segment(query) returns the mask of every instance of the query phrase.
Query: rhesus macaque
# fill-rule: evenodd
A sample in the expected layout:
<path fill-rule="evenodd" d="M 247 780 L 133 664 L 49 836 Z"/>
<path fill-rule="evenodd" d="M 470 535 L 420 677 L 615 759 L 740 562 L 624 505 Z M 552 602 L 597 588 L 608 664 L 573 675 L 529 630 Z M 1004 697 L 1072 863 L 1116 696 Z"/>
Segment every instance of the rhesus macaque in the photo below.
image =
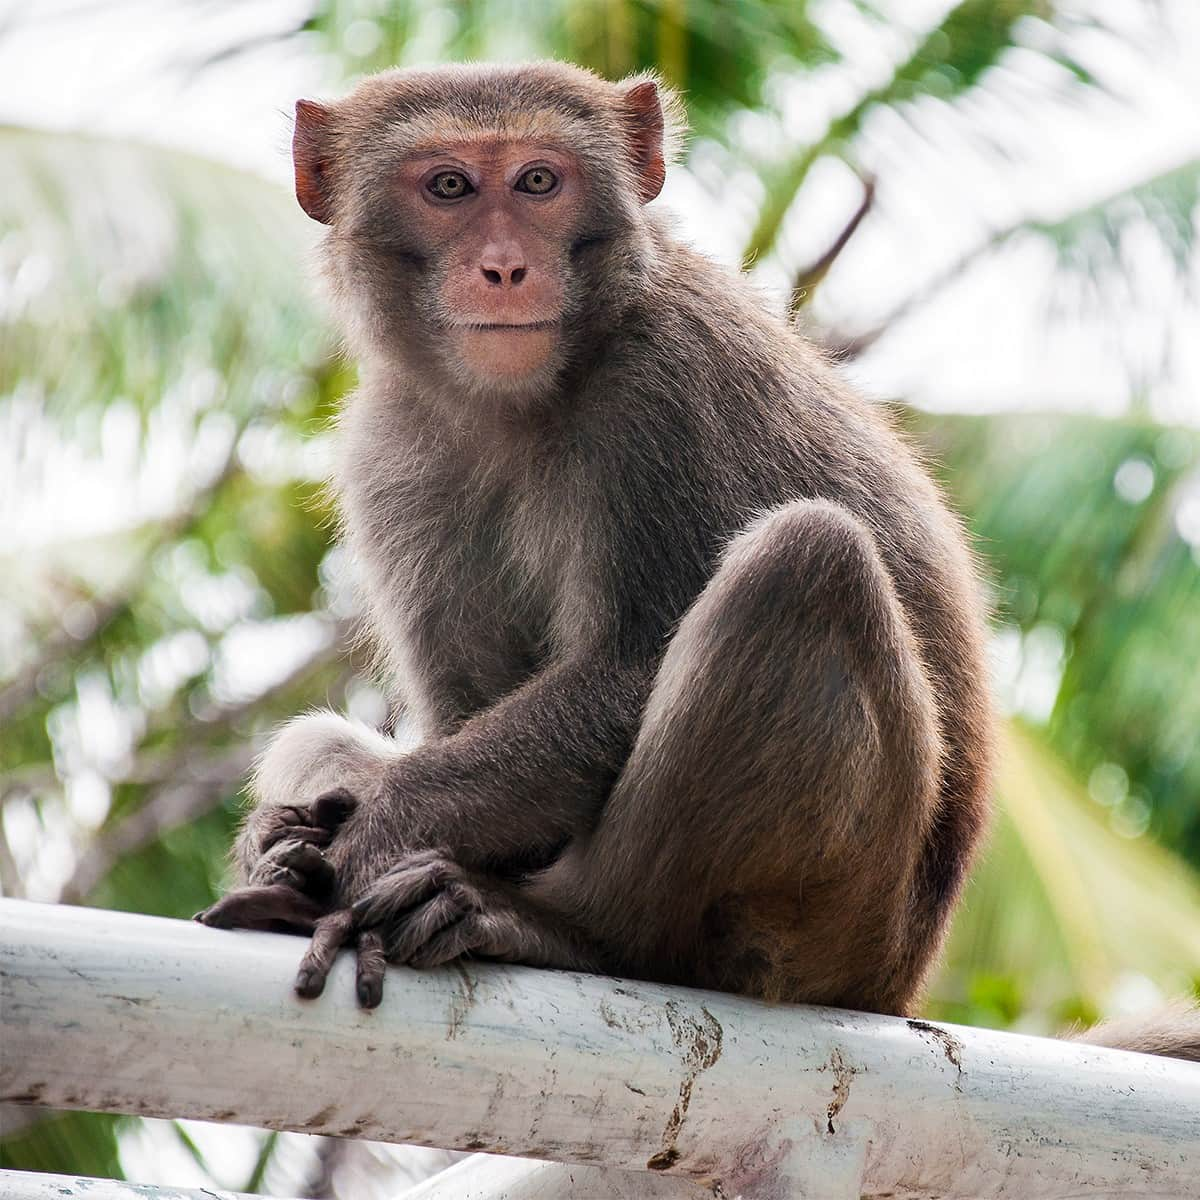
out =
<path fill-rule="evenodd" d="M 260 763 L 237 858 L 245 883 L 200 917 L 211 925 L 313 931 L 296 987 L 316 996 L 340 945 L 358 946 L 360 1002 L 379 1003 L 384 960 L 426 967 L 465 955 L 661 980 L 774 998 L 902 1014 L 916 1005 L 987 817 L 992 739 L 980 590 L 961 528 L 905 441 L 784 321 L 767 313 L 743 280 L 682 245 L 647 204 L 659 194 L 677 129 L 676 102 L 648 77 L 612 84 L 571 66 L 548 64 L 385 72 L 336 103 L 296 105 L 295 190 L 306 213 L 329 226 L 322 253 L 332 294 L 362 373 L 342 417 L 336 487 L 372 626 L 423 740 L 406 753 L 389 737 L 325 711 L 284 726 Z"/>

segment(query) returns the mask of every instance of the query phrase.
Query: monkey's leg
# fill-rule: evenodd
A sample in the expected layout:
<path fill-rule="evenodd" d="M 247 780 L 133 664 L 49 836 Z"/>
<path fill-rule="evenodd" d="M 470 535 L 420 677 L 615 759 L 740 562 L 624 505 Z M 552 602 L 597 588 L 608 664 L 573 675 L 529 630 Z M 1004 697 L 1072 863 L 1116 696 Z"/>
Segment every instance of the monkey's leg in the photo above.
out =
<path fill-rule="evenodd" d="M 581 925 L 610 953 L 608 969 L 787 998 L 898 1011 L 910 1000 L 934 945 L 911 946 L 918 867 L 937 803 L 941 750 L 935 706 L 915 640 L 869 531 L 842 508 L 821 502 L 795 502 L 771 513 L 733 540 L 712 580 L 685 616 L 661 664 L 633 750 L 594 834 L 577 842 L 532 888 L 533 895 Z"/>
<path fill-rule="evenodd" d="M 869 533 L 843 509 L 806 501 L 778 510 L 735 539 L 709 586 L 683 620 L 659 671 L 635 746 L 593 836 L 577 839 L 556 865 L 520 888 L 469 873 L 437 852 L 406 855 L 372 885 L 354 908 L 356 921 L 379 931 L 391 960 L 431 966 L 463 953 L 575 969 L 597 969 L 808 1001 L 899 1011 L 909 1002 L 932 947 L 913 947 L 911 914 L 917 869 L 936 803 L 941 751 L 934 704 L 912 634 Z"/>

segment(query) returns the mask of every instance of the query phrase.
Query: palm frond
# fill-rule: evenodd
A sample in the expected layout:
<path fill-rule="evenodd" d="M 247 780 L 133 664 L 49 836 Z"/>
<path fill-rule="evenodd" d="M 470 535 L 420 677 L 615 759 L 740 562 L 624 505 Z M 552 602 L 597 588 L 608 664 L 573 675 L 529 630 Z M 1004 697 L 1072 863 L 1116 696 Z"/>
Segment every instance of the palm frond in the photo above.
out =
<path fill-rule="evenodd" d="M 1044 241 L 1053 246 L 1063 281 L 1073 279 L 1100 295 L 1117 279 L 1125 280 L 1137 272 L 1137 264 L 1130 261 L 1129 235 L 1141 229 L 1150 231 L 1169 257 L 1181 287 L 1188 290 L 1200 231 L 1196 216 L 1200 207 L 1200 158 L 1190 158 L 1095 200 L 1082 208 L 1054 217 L 1029 216 L 990 233 L 896 304 L 867 331 L 840 329 L 827 331 L 828 344 L 842 357 L 856 357 L 963 279 L 971 271 L 1004 248 L 1027 239 Z"/>
<path fill-rule="evenodd" d="M 718 0 L 617 0 L 584 4 L 571 0 L 538 3 L 533 0 L 477 0 L 452 12 L 429 0 L 414 0 L 383 6 L 368 15 L 353 0 L 320 0 L 303 30 L 318 35 L 353 76 L 393 66 L 467 59 L 565 58 L 614 79 L 638 70 L 654 69 L 688 94 L 690 118 L 695 129 L 714 130 L 730 111 L 761 104 L 765 85 L 774 70 L 831 61 L 837 50 L 811 15 L 809 0 L 761 0 L 752 4 L 731 4 Z"/>
<path fill-rule="evenodd" d="M 998 784 L 1000 811 L 988 847 L 970 884 L 954 926 L 944 966 L 933 987 L 931 1009 L 941 1017 L 1050 1033 L 1072 1020 L 1094 1021 L 1109 1006 L 1123 981 L 1135 975 L 1151 982 L 1166 996 L 1188 993 L 1200 977 L 1200 877 L 1153 842 L 1113 838 L 1103 811 L 1032 734 L 1014 725 L 1005 733 Z"/>
<path fill-rule="evenodd" d="M 976 417 L 909 415 L 909 420 L 933 452 L 957 506 L 966 515 L 993 574 L 998 619 L 1027 657 L 1040 645 L 1053 644 L 1053 661 L 1044 664 L 1048 699 L 1040 714 L 1050 743 L 1083 781 L 1107 773 L 1123 781 L 1118 792 L 1102 788 L 1115 829 L 1127 833 L 1149 830 L 1200 864 L 1200 688 L 1200 526 L 1192 514 L 1200 513 L 1200 434 L 1143 421 L 1037 414 Z"/>
<path fill-rule="evenodd" d="M 1017 42 L 1021 24 L 1032 19 L 1051 21 L 1059 8 L 1050 0 L 959 0 L 938 24 L 921 38 L 908 56 L 897 62 L 888 80 L 866 92 L 831 122 L 823 133 L 796 152 L 791 160 L 767 172 L 765 199 L 743 255 L 748 263 L 759 259 L 773 248 L 786 215 L 816 161 L 830 153 L 845 153 L 873 110 L 885 107 L 897 110 L 924 96 L 947 102 L 971 89 Z M 1075 78 L 1086 79 L 1086 71 L 1072 62 Z"/>

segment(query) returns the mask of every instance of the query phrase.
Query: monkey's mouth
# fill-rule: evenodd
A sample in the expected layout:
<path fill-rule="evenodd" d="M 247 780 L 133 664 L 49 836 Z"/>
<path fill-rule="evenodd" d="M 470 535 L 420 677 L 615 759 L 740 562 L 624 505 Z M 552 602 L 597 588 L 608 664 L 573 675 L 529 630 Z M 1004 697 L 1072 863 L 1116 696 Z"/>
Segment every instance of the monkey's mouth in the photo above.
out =
<path fill-rule="evenodd" d="M 484 379 L 516 381 L 534 376 L 551 362 L 560 341 L 560 320 L 529 321 L 470 321 L 457 324 L 455 339 L 459 356 L 468 369 Z"/>
<path fill-rule="evenodd" d="M 499 322 L 489 323 L 475 322 L 458 326 L 462 331 L 470 333 L 485 332 L 519 333 L 528 332 L 542 332 L 556 329 L 560 323 L 556 320 L 545 320 L 533 322 L 519 323 Z"/>

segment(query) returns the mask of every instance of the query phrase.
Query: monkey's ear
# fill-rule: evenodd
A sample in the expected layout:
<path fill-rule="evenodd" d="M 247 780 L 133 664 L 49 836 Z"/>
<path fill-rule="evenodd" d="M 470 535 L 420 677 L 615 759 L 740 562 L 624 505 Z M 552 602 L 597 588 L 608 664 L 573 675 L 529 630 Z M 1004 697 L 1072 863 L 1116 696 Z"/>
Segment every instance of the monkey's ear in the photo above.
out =
<path fill-rule="evenodd" d="M 629 133 L 641 200 L 646 203 L 659 196 L 665 180 L 664 135 L 665 121 L 658 88 L 653 79 L 637 82 L 622 93 L 623 114 Z"/>
<path fill-rule="evenodd" d="M 301 206 L 310 217 L 325 224 L 331 224 L 333 216 L 328 136 L 332 115 L 331 109 L 312 101 L 301 99 L 295 104 L 295 123 L 293 139 L 293 157 L 296 196 Z"/>

